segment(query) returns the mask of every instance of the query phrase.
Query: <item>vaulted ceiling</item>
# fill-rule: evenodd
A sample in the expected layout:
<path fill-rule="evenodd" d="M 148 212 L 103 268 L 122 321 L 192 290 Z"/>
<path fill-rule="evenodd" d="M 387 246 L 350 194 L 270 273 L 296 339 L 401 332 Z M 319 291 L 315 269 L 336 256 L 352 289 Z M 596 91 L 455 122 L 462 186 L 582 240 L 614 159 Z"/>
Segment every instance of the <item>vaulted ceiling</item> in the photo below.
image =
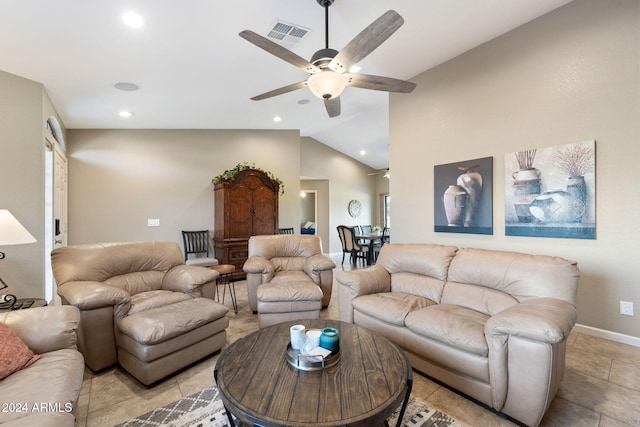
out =
<path fill-rule="evenodd" d="M 306 73 L 256 47 L 237 35 L 246 28 L 265 35 L 277 19 L 312 31 L 290 49 L 307 60 L 325 44 L 325 10 L 314 0 L 55 0 L 0 0 L 0 70 L 43 83 L 67 128 L 242 129 L 299 129 L 302 136 L 310 136 L 376 169 L 388 168 L 388 93 L 347 87 L 342 95 L 342 115 L 329 119 L 320 99 L 314 97 L 307 88 L 262 101 L 250 101 L 250 97 L 306 79 Z M 403 17 L 406 23 L 383 44 L 361 62 L 362 73 L 408 79 L 556 8 L 570 1 L 564 0 L 336 0 L 329 10 L 329 45 L 338 51 L 370 23 L 392 7 Z M 122 15 L 130 11 L 140 14 L 145 24 L 133 29 L 122 22 Z M 140 87 L 135 91 L 117 90 L 114 85 L 120 82 L 132 83 Z M 130 118 L 118 117 L 120 111 L 134 112 Z"/>

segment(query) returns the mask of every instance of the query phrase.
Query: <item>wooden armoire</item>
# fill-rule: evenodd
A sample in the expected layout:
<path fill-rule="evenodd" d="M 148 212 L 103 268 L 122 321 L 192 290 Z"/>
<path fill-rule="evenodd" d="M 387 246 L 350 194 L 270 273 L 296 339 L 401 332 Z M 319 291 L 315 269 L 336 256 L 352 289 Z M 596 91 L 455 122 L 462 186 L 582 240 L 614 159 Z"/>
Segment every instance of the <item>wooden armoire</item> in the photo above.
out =
<path fill-rule="evenodd" d="M 232 278 L 237 279 L 247 277 L 242 268 L 248 256 L 248 241 L 250 236 L 259 235 L 278 234 L 278 214 L 279 184 L 262 171 L 250 168 L 238 172 L 231 180 L 222 180 L 214 185 L 215 216 L 214 241 L 215 256 L 221 264 L 231 264 L 237 268 Z"/>

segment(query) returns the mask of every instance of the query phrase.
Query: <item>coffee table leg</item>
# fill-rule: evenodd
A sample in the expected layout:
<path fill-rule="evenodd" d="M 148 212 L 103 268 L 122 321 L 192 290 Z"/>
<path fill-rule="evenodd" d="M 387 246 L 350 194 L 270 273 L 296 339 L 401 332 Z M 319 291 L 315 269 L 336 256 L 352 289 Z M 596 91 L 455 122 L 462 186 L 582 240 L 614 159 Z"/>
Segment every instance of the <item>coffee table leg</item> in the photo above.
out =
<path fill-rule="evenodd" d="M 227 415 L 230 427 L 234 427 L 235 425 L 233 418 L 230 411 L 228 409 L 224 403 L 223 402 L 223 406 Z M 218 383 L 218 371 L 216 367 L 214 370 L 214 379 L 216 383 L 216 387 Z"/>
<path fill-rule="evenodd" d="M 400 427 L 402 423 L 402 421 L 410 396 L 412 388 L 412 371 L 411 369 L 408 377 L 407 380 L 407 389 L 404 401 L 403 402 L 400 413 L 399 414 L 397 422 L 396 427 Z"/>

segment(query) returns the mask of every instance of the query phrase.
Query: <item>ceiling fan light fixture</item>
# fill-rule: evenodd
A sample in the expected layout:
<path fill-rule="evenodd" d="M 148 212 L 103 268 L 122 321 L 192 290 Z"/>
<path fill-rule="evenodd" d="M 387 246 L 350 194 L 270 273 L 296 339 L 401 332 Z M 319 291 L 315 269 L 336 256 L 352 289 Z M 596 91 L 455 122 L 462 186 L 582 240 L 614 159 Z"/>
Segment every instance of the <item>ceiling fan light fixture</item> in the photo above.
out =
<path fill-rule="evenodd" d="M 347 85 L 347 77 L 331 70 L 326 69 L 319 73 L 312 74 L 307 81 L 309 89 L 317 97 L 321 99 L 330 99 L 338 97 L 343 91 Z"/>

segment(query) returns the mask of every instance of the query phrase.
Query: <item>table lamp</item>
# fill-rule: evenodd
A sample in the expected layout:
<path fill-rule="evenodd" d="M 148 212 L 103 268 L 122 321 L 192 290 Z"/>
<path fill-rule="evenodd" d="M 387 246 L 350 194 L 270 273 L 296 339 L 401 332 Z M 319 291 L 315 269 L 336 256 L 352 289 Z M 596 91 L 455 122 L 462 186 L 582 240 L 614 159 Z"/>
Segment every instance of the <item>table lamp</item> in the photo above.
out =
<path fill-rule="evenodd" d="M 30 243 L 36 242 L 36 240 L 19 222 L 7 209 L 0 209 L 0 246 L 5 246 Z M 2 295 L 0 292 L 0 308 L 9 308 L 15 303 L 17 299 L 14 295 L 8 294 Z M 0 276 L 0 291 L 9 287 Z M 5 258 L 5 253 L 0 250 L 0 259 Z"/>

